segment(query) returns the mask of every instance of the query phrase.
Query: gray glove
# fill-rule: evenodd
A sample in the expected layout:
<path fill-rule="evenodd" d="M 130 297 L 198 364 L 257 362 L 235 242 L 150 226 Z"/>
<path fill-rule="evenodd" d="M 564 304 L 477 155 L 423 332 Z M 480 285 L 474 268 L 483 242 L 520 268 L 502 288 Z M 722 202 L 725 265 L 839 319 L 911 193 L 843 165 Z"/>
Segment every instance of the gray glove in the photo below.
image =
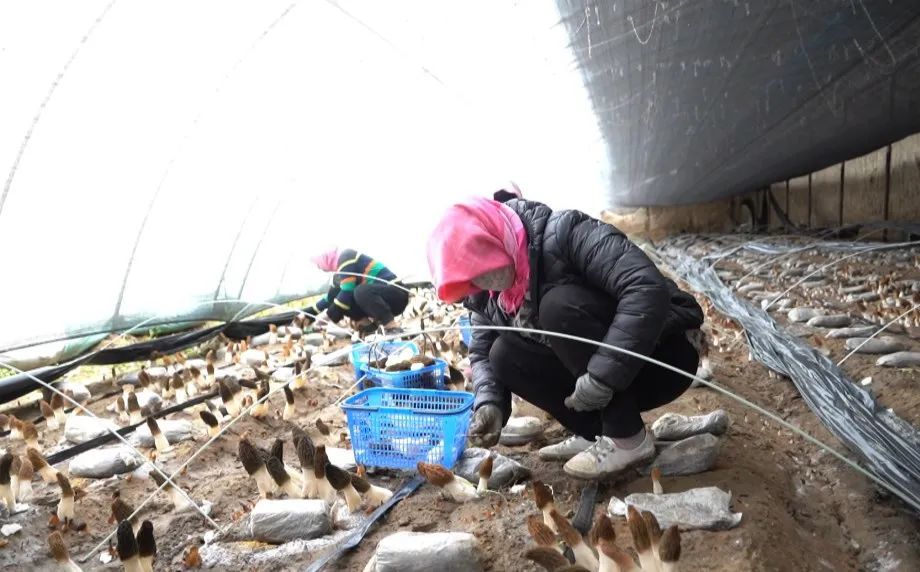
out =
<path fill-rule="evenodd" d="M 592 377 L 588 372 L 577 379 L 575 390 L 564 402 L 567 407 L 579 412 L 599 410 L 604 408 L 612 399 L 614 391 L 609 387 L 603 383 Z"/>
<path fill-rule="evenodd" d="M 494 446 L 498 443 L 503 424 L 502 425 L 503 417 L 501 409 L 493 404 L 484 404 L 477 409 L 474 413 L 470 424 L 468 437 L 471 444 L 478 447 L 487 448 Z"/>

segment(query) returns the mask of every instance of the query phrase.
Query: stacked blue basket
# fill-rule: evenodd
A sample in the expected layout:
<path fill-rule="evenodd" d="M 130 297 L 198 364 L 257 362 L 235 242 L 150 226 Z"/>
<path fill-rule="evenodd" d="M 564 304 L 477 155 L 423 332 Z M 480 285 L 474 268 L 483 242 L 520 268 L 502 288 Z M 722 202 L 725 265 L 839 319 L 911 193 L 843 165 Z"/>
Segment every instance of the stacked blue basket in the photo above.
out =
<path fill-rule="evenodd" d="M 342 405 L 347 417 L 352 446 L 357 464 L 396 469 L 412 469 L 420 461 L 452 467 L 464 450 L 473 406 L 473 394 L 464 392 L 379 387 L 365 390 L 347 399 Z"/>
<path fill-rule="evenodd" d="M 368 362 L 386 358 L 393 354 L 404 351 L 413 355 L 418 355 L 420 351 L 417 345 L 411 342 L 401 341 L 387 341 L 378 343 L 370 343 L 354 344 L 350 357 L 351 362 L 354 367 L 356 380 L 357 380 L 368 373 L 366 366 Z M 363 383 L 358 386 L 363 390 Z"/>

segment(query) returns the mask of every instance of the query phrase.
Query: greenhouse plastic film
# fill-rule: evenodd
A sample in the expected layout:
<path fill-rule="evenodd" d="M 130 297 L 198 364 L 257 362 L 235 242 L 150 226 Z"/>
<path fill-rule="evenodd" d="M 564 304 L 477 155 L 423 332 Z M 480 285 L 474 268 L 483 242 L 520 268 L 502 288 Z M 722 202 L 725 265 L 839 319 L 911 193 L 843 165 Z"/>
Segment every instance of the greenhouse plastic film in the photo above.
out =
<path fill-rule="evenodd" d="M 780 330 L 774 320 L 765 312 L 736 297 L 721 281 L 713 269 L 673 248 L 663 248 L 661 252 L 676 272 L 695 290 L 707 296 L 718 310 L 740 323 L 746 333 L 754 358 L 771 369 L 789 377 L 809 407 L 828 429 L 858 455 L 874 474 L 917 504 L 920 504 L 920 432 L 887 409 L 881 408 L 871 395 L 852 382 L 833 362 L 805 342 Z"/>

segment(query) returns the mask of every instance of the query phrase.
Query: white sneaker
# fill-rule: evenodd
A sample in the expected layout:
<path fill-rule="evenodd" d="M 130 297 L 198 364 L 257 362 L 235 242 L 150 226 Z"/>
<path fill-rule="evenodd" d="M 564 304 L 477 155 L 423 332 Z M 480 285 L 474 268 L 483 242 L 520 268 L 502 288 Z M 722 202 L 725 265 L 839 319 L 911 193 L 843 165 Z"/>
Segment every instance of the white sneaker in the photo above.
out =
<path fill-rule="evenodd" d="M 589 448 L 570 459 L 564 466 L 564 470 L 567 474 L 581 479 L 594 480 L 605 478 L 618 474 L 631 467 L 650 460 L 655 456 L 654 438 L 651 431 L 646 431 L 646 436 L 642 443 L 634 449 L 628 450 L 617 448 L 611 438 L 604 436 L 599 436 L 597 442 Z"/>
<path fill-rule="evenodd" d="M 550 461 L 567 461 L 582 452 L 594 445 L 594 441 L 588 440 L 576 435 L 574 435 L 554 445 L 547 446 L 542 448 L 537 452 L 540 459 Z"/>

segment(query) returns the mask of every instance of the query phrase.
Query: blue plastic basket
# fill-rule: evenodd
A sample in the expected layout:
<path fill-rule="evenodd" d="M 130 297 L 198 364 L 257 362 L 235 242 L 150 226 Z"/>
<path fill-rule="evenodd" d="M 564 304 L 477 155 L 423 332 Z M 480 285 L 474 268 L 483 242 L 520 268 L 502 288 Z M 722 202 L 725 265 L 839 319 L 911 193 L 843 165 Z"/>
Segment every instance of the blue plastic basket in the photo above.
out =
<path fill-rule="evenodd" d="M 411 351 L 412 355 L 418 355 L 420 351 L 417 345 L 411 342 L 403 341 L 386 341 L 378 343 L 369 343 L 355 344 L 352 349 L 350 359 L 355 371 L 356 380 L 365 374 L 366 364 L 372 360 L 382 359 L 407 348 Z"/>
<path fill-rule="evenodd" d="M 452 467 L 464 451 L 474 398 L 472 393 L 448 391 L 388 388 L 370 388 L 345 400 L 342 407 L 346 414 L 353 451 L 357 462 L 367 466 L 401 469 L 414 468 L 419 461 Z"/>
<path fill-rule="evenodd" d="M 448 365 L 446 361 L 437 358 L 433 365 L 414 370 L 390 372 L 365 366 L 364 370 L 370 383 L 377 386 L 397 388 L 432 389 L 444 389 L 444 378 L 449 375 Z"/>
<path fill-rule="evenodd" d="M 458 321 L 460 328 L 461 337 L 464 344 L 468 347 L 470 346 L 472 336 L 471 323 L 471 318 L 468 314 L 460 317 Z"/>

